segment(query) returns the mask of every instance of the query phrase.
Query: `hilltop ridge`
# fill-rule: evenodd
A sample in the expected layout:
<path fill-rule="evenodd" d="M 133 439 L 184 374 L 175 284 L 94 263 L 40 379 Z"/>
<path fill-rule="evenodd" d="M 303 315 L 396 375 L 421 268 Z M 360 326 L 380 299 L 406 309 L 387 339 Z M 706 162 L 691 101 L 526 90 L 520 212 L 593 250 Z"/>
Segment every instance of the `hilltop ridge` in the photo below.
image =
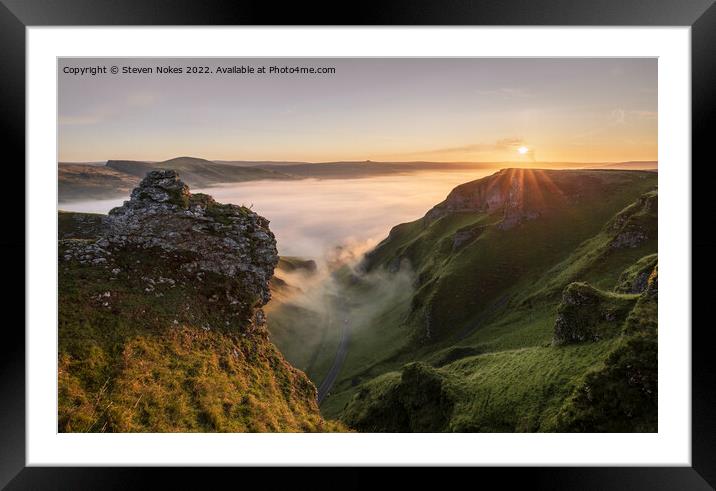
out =
<path fill-rule="evenodd" d="M 146 161 L 111 159 L 103 163 L 80 163 L 60 162 L 58 166 L 58 182 L 59 198 L 61 202 L 88 199 L 108 199 L 126 195 L 148 171 L 162 169 L 171 169 L 180 172 L 184 181 L 191 187 L 208 187 L 224 183 L 233 183 L 259 180 L 332 179 L 351 179 L 434 171 L 460 171 L 513 168 L 535 168 L 536 163 L 484 162 L 445 162 L 411 161 L 403 162 L 363 161 L 309 162 L 277 161 L 237 161 L 211 160 L 188 156 L 181 156 L 162 161 Z M 604 169 L 631 168 L 656 169 L 657 162 L 594 163 L 544 162 L 537 165 L 551 169 L 574 168 L 599 168 Z"/>

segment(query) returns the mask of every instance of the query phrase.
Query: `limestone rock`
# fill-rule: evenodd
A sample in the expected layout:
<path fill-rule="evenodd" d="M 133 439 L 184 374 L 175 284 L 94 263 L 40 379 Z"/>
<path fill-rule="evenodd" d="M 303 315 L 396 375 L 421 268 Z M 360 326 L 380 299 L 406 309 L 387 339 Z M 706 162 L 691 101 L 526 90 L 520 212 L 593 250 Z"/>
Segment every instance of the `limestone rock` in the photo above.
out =
<path fill-rule="evenodd" d="M 186 283 L 199 283 L 206 281 L 207 275 L 214 275 L 214 283 L 223 285 L 224 292 L 221 296 L 227 304 L 237 305 L 244 323 L 250 322 L 255 310 L 270 300 L 269 281 L 279 260 L 274 234 L 269 230 L 269 221 L 243 206 L 216 203 L 209 195 L 191 194 L 174 170 L 150 171 L 122 206 L 112 209 L 104 219 L 100 235 L 96 240 L 65 239 L 60 241 L 61 259 L 78 261 L 82 264 L 107 268 L 108 275 L 119 267 L 112 258 L 135 249 L 138 263 L 151 256 L 154 265 L 169 281 L 160 282 L 174 285 L 180 283 L 179 276 Z M 146 287 L 153 292 L 153 282 Z"/>
<path fill-rule="evenodd" d="M 528 220 L 534 220 L 556 209 L 561 209 L 566 205 L 578 202 L 589 195 L 594 196 L 601 192 L 604 185 L 598 174 L 585 173 L 573 174 L 568 171 L 557 171 L 537 169 L 523 169 L 509 168 L 500 171 L 494 175 L 458 186 L 452 190 L 444 202 L 437 205 L 426 214 L 425 220 L 430 222 L 450 213 L 469 212 L 500 213 L 503 221 L 497 226 L 502 230 L 510 229 Z"/>

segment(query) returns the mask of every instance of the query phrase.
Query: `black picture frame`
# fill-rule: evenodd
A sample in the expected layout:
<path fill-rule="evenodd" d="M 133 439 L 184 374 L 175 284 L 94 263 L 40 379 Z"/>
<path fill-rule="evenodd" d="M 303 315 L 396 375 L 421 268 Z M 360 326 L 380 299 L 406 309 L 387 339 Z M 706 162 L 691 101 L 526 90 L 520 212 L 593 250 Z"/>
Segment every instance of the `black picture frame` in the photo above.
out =
<path fill-rule="evenodd" d="M 216 479 L 231 479 L 235 469 L 211 469 L 197 474 L 186 469 L 25 467 L 25 365 L 24 330 L 19 329 L 24 310 L 16 323 L 8 321 L 8 313 L 20 310 L 25 298 L 24 266 L 18 258 L 33 261 L 25 252 L 25 217 L 19 207 L 24 201 L 24 178 L 25 138 L 25 30 L 27 26 L 198 25 L 461 25 L 594 26 L 690 26 L 692 43 L 692 262 L 704 285 L 692 283 L 692 467 L 656 468 L 605 467 L 458 469 L 451 479 L 482 479 L 487 476 L 500 478 L 502 485 L 521 481 L 538 488 L 601 489 L 710 489 L 716 486 L 716 369 L 712 360 L 712 322 L 697 322 L 716 292 L 715 242 L 706 231 L 698 234 L 695 225 L 713 223 L 709 176 L 704 175 L 714 161 L 710 133 L 715 117 L 714 90 L 716 86 L 716 8 L 713 0 L 564 0 L 443 1 L 411 0 L 368 3 L 359 5 L 288 3 L 278 8 L 270 2 L 244 1 L 229 2 L 188 0 L 0 0 L 0 133 L 4 138 L 4 173 L 21 194 L 7 205 L 0 242 L 6 275 L 3 301 L 6 320 L 0 345 L 0 486 L 9 489 L 128 489 L 147 486 L 158 476 L 166 487 L 178 482 L 182 489 L 200 481 L 207 488 Z M 342 478 L 341 487 L 362 487 L 376 480 L 373 470 L 349 469 L 350 479 Z M 318 486 L 326 481 L 324 470 L 315 469 L 291 470 L 290 478 Z M 242 482 L 261 481 L 265 469 L 240 469 Z M 423 469 L 414 469 L 411 476 L 421 481 Z M 686 330 L 691 326 L 667 326 Z M 697 167 L 701 178 L 693 179 Z"/>

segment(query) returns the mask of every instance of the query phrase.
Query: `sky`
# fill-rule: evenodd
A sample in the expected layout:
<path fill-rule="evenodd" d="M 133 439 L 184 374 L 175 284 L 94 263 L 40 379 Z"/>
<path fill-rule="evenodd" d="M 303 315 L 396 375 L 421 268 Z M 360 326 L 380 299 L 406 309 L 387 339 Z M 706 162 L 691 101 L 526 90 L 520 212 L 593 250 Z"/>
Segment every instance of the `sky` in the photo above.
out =
<path fill-rule="evenodd" d="M 84 162 L 117 159 L 158 161 L 184 155 L 216 160 L 258 160 L 324 162 L 349 160 L 462 162 L 613 162 L 657 159 L 657 59 L 440 58 L 355 58 L 233 59 L 67 58 L 59 60 L 58 118 L 59 162 Z M 335 73 L 318 74 L 294 73 L 218 73 L 217 67 L 268 67 L 335 67 Z M 184 73 L 159 74 L 156 67 L 182 67 Z M 97 66 L 106 68 L 108 73 L 70 73 Z M 188 67 L 208 67 L 209 74 L 186 73 Z M 153 73 L 121 73 L 129 68 L 152 68 Z M 115 75 L 109 71 L 113 65 L 121 71 Z"/>

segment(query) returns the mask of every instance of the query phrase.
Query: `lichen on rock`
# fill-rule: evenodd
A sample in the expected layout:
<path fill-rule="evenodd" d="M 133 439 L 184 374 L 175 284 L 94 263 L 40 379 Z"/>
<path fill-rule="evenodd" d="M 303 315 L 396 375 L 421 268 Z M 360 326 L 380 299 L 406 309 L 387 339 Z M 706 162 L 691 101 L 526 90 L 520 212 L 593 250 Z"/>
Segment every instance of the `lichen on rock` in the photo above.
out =
<path fill-rule="evenodd" d="M 99 236 L 94 240 L 65 239 L 60 241 L 61 259 L 78 261 L 86 265 L 102 265 L 109 271 L 121 266 L 114 260 L 119 250 L 156 251 L 153 262 L 159 257 L 167 260 L 167 273 L 181 276 L 184 281 L 205 281 L 207 275 L 213 275 L 216 284 L 223 283 L 226 302 L 242 309 L 242 322 L 247 323 L 253 314 L 252 309 L 265 305 L 270 299 L 269 281 L 278 262 L 275 237 L 268 227 L 269 221 L 243 206 L 217 203 L 211 196 L 200 194 L 192 195 L 174 170 L 151 171 L 133 191 L 130 198 L 122 206 L 112 209 L 104 219 Z M 140 253 L 138 261 L 144 261 Z"/>

